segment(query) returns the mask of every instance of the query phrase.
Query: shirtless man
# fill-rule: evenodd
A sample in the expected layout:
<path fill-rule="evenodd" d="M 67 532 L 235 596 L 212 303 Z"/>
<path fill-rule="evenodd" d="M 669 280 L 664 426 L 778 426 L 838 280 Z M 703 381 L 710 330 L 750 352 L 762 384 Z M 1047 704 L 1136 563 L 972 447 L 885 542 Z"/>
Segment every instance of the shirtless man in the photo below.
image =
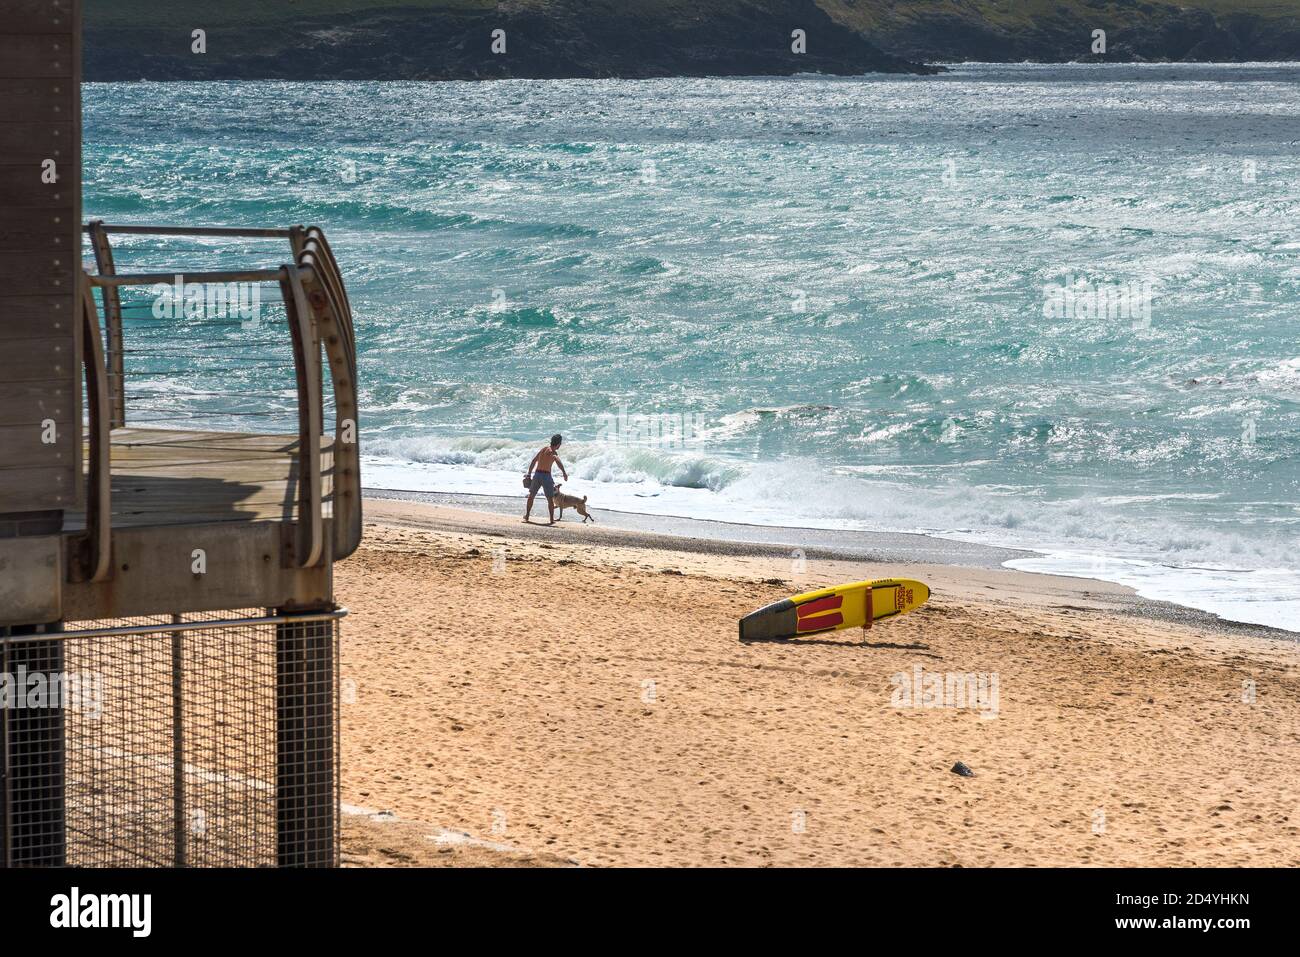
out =
<path fill-rule="evenodd" d="M 562 441 L 562 435 L 556 434 L 551 437 L 549 445 L 541 448 L 532 459 L 525 475 L 525 480 L 528 484 L 529 490 L 524 520 L 529 521 L 535 497 L 539 488 L 545 490 L 551 525 L 555 523 L 553 502 L 554 492 L 554 484 L 551 473 L 552 465 L 558 465 L 565 481 L 568 481 L 567 470 L 557 454 Z"/>

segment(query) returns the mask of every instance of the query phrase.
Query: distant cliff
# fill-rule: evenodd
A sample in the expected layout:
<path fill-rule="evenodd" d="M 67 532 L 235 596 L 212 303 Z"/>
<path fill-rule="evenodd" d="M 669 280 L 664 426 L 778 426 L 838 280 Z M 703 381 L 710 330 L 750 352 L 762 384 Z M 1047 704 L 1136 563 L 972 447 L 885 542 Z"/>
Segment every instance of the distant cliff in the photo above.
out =
<path fill-rule="evenodd" d="M 1300 59 L 1300 0 L 817 0 L 833 19 L 853 28 L 893 54 L 931 61 L 1095 61 L 1099 62 L 1176 61 L 1230 62 Z M 1105 30 L 1105 54 L 1092 52 L 1093 30 Z"/>
<path fill-rule="evenodd" d="M 1219 60 L 1300 59 L 1300 0 L 881 0 L 363 0 L 86 0 L 85 72 L 88 79 L 464 79 L 522 77 L 631 77 L 821 73 L 853 75 L 869 72 L 935 72 L 926 63 L 945 60 Z M 1106 30 L 1106 53 L 1093 53 L 1093 30 Z M 194 52 L 194 30 L 204 30 L 205 52 Z"/>
<path fill-rule="evenodd" d="M 464 0 L 376 0 L 223 1 L 171 0 L 149 4 L 133 0 L 86 0 L 84 59 L 87 79 L 208 79 L 223 78 L 436 79 L 701 76 L 798 73 L 933 72 L 932 68 L 880 50 L 850 25 L 836 21 L 811 0 L 521 0 L 496 4 Z M 205 29 L 207 53 L 192 53 L 192 29 Z M 795 30 L 804 30 L 805 52 L 795 52 Z"/>

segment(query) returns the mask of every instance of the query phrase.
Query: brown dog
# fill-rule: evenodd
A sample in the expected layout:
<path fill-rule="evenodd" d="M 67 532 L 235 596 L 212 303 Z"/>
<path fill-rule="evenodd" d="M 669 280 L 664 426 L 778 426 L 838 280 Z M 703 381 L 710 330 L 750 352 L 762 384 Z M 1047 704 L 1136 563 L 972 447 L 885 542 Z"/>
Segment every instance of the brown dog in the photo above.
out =
<path fill-rule="evenodd" d="M 561 492 L 562 483 L 558 483 L 554 486 L 555 490 L 553 504 L 559 511 L 557 521 L 562 519 L 564 508 L 574 509 L 579 515 L 583 516 L 583 523 L 589 520 L 594 521 L 594 517 L 587 512 L 585 505 L 587 496 L 580 498 Z"/>

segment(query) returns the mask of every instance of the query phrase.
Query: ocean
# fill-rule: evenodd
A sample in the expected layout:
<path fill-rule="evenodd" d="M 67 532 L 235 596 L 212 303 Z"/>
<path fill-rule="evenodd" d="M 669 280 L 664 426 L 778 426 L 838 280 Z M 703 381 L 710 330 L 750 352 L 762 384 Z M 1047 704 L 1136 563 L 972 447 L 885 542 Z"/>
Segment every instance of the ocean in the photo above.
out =
<path fill-rule="evenodd" d="M 1300 65 L 959 65 L 943 76 L 300 84 L 271 82 L 90 84 L 85 88 L 85 215 L 115 222 L 324 227 L 341 262 L 357 318 L 365 484 L 373 487 L 516 495 L 529 457 L 554 432 L 562 432 L 571 490 L 599 508 L 792 527 L 911 531 L 1032 550 L 1015 567 L 1105 579 L 1235 620 L 1300 629 Z M 178 387 L 145 351 L 130 360 L 173 409 L 204 400 Z M 217 393 L 264 384 L 255 366 L 211 368 Z M 119 260 L 166 249 L 157 240 L 122 237 Z M 247 251 L 204 245 L 205 265 Z"/>

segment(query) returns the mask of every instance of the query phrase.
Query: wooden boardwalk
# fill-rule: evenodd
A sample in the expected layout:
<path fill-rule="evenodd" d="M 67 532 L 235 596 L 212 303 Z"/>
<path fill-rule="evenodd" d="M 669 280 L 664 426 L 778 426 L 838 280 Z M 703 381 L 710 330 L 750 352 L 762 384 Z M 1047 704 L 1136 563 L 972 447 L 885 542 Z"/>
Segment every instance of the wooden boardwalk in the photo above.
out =
<path fill-rule="evenodd" d="M 114 528 L 226 522 L 294 521 L 297 513 L 298 485 L 298 443 L 297 436 L 223 432 L 125 428 L 112 431 L 111 441 L 112 482 L 111 487 L 112 524 Z M 331 515 L 332 436 L 322 436 L 322 474 L 325 517 Z M 64 529 L 75 529 L 85 522 L 83 513 L 68 513 Z"/>

